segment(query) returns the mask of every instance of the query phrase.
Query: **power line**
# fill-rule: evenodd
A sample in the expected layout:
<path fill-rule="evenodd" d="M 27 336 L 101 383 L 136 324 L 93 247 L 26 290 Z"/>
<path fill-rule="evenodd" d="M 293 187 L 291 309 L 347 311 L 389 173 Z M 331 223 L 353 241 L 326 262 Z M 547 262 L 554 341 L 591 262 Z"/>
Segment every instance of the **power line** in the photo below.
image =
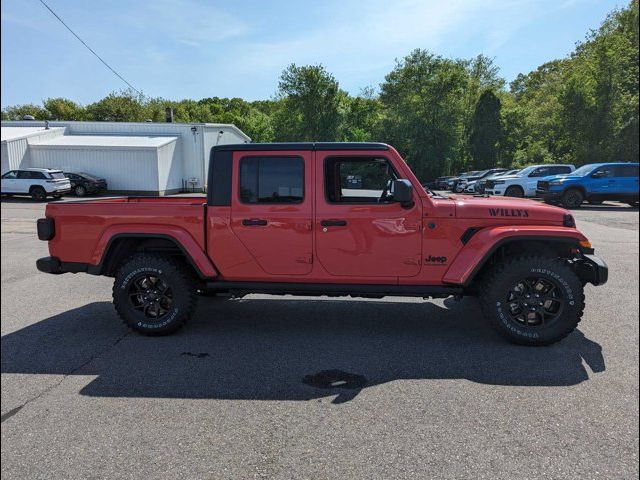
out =
<path fill-rule="evenodd" d="M 39 0 L 70 32 L 95 56 L 110 70 L 120 79 L 132 89 L 138 93 L 138 94 L 142 95 L 141 91 L 137 89 L 130 83 L 95 52 L 87 43 L 66 24 L 59 15 L 54 12 L 43 0 Z"/>

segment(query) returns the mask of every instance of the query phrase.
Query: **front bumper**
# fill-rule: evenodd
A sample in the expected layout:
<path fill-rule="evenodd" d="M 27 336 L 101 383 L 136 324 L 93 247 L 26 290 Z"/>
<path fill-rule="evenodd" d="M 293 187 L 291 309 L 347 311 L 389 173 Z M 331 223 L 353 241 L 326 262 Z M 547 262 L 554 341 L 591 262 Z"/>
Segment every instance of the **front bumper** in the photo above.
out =
<path fill-rule="evenodd" d="M 96 193 L 100 193 L 106 191 L 107 191 L 107 184 L 105 183 L 94 183 L 92 184 L 88 184 L 86 185 L 87 191 L 88 193 L 92 193 L 92 194 Z"/>
<path fill-rule="evenodd" d="M 560 200 L 562 196 L 562 192 L 558 192 L 547 190 L 538 190 L 540 189 L 536 190 L 536 196 L 543 199 L 545 201 L 550 201 L 548 202 L 556 201 Z"/>
<path fill-rule="evenodd" d="M 47 192 L 47 194 L 51 195 L 56 194 L 54 195 L 62 194 L 66 194 L 71 192 L 71 188 L 69 187 L 60 187 L 62 188 L 57 188 L 51 191 Z"/>
<path fill-rule="evenodd" d="M 605 261 L 596 255 L 588 254 L 583 254 L 580 258 L 575 261 L 576 272 L 582 280 L 595 286 L 604 285 L 608 280 L 608 266 Z"/>

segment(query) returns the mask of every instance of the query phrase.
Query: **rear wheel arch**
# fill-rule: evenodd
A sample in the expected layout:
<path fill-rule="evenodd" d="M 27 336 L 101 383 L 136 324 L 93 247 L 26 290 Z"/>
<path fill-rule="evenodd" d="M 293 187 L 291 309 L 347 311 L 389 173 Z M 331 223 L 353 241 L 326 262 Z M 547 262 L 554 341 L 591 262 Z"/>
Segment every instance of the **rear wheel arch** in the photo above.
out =
<path fill-rule="evenodd" d="M 105 248 L 100 262 L 92 273 L 109 276 L 115 276 L 119 267 L 133 255 L 144 253 L 165 254 L 182 261 L 196 278 L 207 278 L 198 267 L 192 257 L 180 242 L 172 236 L 162 234 L 127 233 L 123 234 L 117 234 L 110 238 Z"/>

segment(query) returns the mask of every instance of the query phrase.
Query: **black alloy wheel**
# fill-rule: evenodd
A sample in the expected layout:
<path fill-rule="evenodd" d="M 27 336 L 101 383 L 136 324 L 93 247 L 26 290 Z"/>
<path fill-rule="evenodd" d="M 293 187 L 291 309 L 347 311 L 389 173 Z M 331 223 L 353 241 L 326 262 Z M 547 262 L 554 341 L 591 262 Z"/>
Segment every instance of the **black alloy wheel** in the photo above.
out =
<path fill-rule="evenodd" d="M 41 187 L 33 187 L 31 191 L 31 196 L 34 200 L 38 201 L 42 201 L 46 200 L 47 195 L 45 190 Z"/>
<path fill-rule="evenodd" d="M 162 280 L 158 277 L 144 273 L 134 278 L 130 284 L 129 291 L 129 298 L 134 310 L 138 310 L 147 318 L 151 320 L 161 320 L 171 310 L 173 303 L 173 293 L 170 287 Z"/>
<path fill-rule="evenodd" d="M 584 194 L 579 190 L 575 189 L 571 189 L 564 193 L 562 200 L 562 203 L 565 208 L 579 208 L 582 204 L 584 200 Z"/>
<path fill-rule="evenodd" d="M 548 278 L 536 277 L 527 277 L 519 282 L 508 292 L 506 300 L 508 307 L 508 313 L 512 321 L 519 325 L 532 327 L 552 325 L 562 314 L 565 300 L 561 289 L 555 282 Z"/>

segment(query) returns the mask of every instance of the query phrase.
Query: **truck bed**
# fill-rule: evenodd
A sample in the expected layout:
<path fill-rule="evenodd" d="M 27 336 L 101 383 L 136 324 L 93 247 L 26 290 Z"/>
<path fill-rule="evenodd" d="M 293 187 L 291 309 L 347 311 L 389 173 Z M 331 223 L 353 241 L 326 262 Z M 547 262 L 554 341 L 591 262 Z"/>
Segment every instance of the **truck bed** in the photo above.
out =
<path fill-rule="evenodd" d="M 138 227 L 146 235 L 153 231 L 178 231 L 191 237 L 201 250 L 205 251 L 204 221 L 206 198 L 202 197 L 123 197 L 101 198 L 59 203 L 49 203 L 46 208 L 46 217 L 55 219 L 55 236 L 49 243 L 50 255 L 62 258 L 69 262 L 76 262 L 94 265 L 99 263 L 102 252 L 106 248 L 107 238 L 119 230 L 134 233 Z"/>

